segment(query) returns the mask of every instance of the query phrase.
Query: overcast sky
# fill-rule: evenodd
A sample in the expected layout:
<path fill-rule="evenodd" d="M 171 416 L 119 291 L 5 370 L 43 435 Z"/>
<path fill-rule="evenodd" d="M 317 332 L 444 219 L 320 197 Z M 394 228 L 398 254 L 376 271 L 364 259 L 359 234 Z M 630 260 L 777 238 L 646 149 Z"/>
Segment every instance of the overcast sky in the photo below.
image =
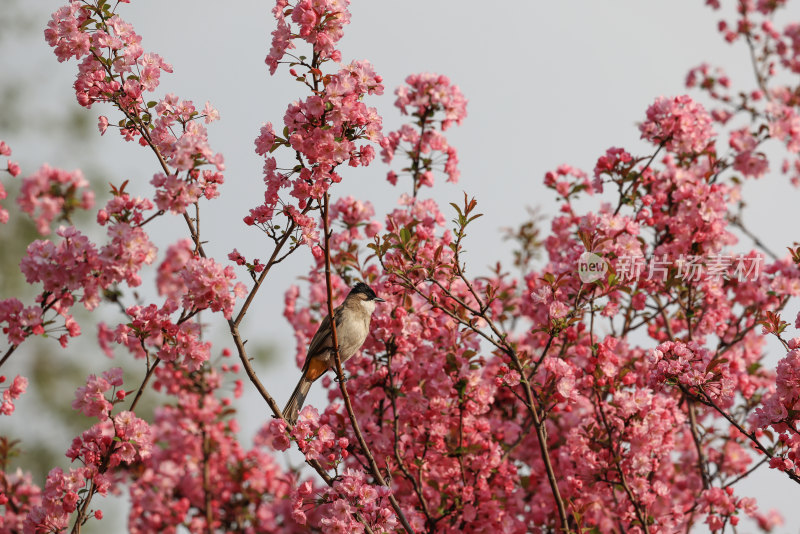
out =
<path fill-rule="evenodd" d="M 477 197 L 483 217 L 470 230 L 467 260 L 476 273 L 499 259 L 509 264 L 510 248 L 498 238 L 498 228 L 516 225 L 526 217 L 526 208 L 538 206 L 546 213 L 554 212 L 554 195 L 541 185 L 544 173 L 565 162 L 591 172 L 597 157 L 613 145 L 643 156 L 650 149 L 640 141 L 636 125 L 656 96 L 683 94 L 686 71 L 704 61 L 725 66 L 736 88 L 753 85 L 745 46 L 727 46 L 714 30 L 719 16 L 697 0 L 637 1 L 506 2 L 492 6 L 487 2 L 422 0 L 354 0 L 351 4 L 352 21 L 341 44 L 343 60 L 368 59 L 383 77 L 387 94 L 367 100 L 384 115 L 385 132 L 397 127 L 401 120 L 393 105 L 393 90 L 410 73 L 427 71 L 445 74 L 460 87 L 469 102 L 466 122 L 447 131 L 449 142 L 459 150 L 461 180 L 457 185 L 438 183 L 432 194 L 443 205 L 460 198 L 463 190 Z M 204 210 L 203 231 L 208 253 L 220 259 L 235 247 L 247 256 L 268 256 L 259 232 L 242 224 L 241 219 L 262 195 L 261 159 L 253 153 L 253 140 L 263 122 L 281 123 L 287 103 L 306 95 L 282 68 L 271 78 L 264 64 L 273 25 L 269 3 L 255 1 L 135 0 L 117 11 L 142 35 L 144 50 L 158 53 L 174 66 L 174 75 L 163 75 L 156 95 L 172 92 L 201 106 L 208 100 L 218 109 L 222 120 L 209 126 L 211 147 L 225 155 L 226 180 L 221 197 Z M 87 154 L 104 173 L 103 181 L 118 183 L 130 178 L 135 193 L 146 194 L 157 165 L 150 153 L 110 132 L 84 150 L 64 150 L 68 140 L 50 137 L 46 143 L 32 131 L 0 135 L 11 145 L 25 172 L 31 172 L 43 162 L 70 169 L 86 164 Z M 302 250 L 275 270 L 244 324 L 242 333 L 252 343 L 276 348 L 276 364 L 259 369 L 262 381 L 282 405 L 300 374 L 294 366 L 293 332 L 282 317 L 284 290 L 306 272 L 311 259 L 307 250 Z M 4 76 L 20 71 L 38 84 L 19 108 L 39 113 L 40 123 L 65 104 L 77 109 L 72 92 L 76 63 L 58 63 L 40 35 L 50 13 L 62 4 L 51 0 L 35 0 L 28 9 L 37 29 L 34 40 L 2 39 Z M 798 220 L 795 191 L 775 174 L 745 188 L 755 229 L 774 250 L 785 250 L 797 237 Z M 378 161 L 366 169 L 347 169 L 332 194 L 372 200 L 379 216 L 394 207 L 399 190 L 385 182 L 386 167 Z M 742 495 L 757 495 L 762 508 L 780 508 L 790 524 L 779 532 L 799 532 L 798 489 L 775 472 L 763 472 L 742 488 Z M 268 416 L 262 400 L 245 388 L 245 431 L 248 435 Z M 159 248 L 186 235 L 182 222 L 164 217 L 157 228 Z M 108 107 L 87 111 L 91 123 L 101 114 L 113 115 Z M 325 403 L 320 386 L 313 387 L 310 403 Z"/>

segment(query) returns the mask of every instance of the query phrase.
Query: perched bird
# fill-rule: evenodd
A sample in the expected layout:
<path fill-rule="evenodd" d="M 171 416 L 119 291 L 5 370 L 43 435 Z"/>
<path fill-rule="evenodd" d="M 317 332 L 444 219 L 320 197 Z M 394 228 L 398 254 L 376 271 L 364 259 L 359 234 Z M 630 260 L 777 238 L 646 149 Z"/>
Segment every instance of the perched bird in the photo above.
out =
<path fill-rule="evenodd" d="M 355 354 L 365 341 L 369 331 L 371 317 L 377 302 L 384 302 L 366 283 L 360 282 L 354 285 L 342 304 L 335 308 L 334 313 L 340 359 L 343 363 Z M 302 376 L 282 413 L 283 418 L 294 425 L 312 383 L 330 369 L 335 367 L 330 317 L 326 315 L 310 343 L 302 372 Z"/>

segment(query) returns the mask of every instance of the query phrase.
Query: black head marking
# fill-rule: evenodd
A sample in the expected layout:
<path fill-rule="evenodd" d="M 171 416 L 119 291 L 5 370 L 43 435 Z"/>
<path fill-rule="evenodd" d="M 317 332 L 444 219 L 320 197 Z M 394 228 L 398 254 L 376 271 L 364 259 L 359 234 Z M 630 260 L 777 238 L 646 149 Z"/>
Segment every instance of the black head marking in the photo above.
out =
<path fill-rule="evenodd" d="M 382 301 L 370 287 L 366 284 L 362 282 L 358 282 L 352 287 L 350 294 L 357 294 L 359 293 L 364 295 L 366 300 L 371 300 Z"/>

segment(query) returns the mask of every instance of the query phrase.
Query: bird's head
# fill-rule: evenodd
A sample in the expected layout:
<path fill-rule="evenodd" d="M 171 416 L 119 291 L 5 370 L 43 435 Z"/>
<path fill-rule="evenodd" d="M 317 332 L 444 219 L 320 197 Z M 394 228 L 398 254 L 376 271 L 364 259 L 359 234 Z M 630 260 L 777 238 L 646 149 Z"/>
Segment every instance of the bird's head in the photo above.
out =
<path fill-rule="evenodd" d="M 377 296 L 377 294 L 366 284 L 362 282 L 357 282 L 352 288 L 347 297 L 347 300 L 354 301 L 367 309 L 370 313 L 374 310 L 376 302 L 385 302 L 385 300 Z"/>

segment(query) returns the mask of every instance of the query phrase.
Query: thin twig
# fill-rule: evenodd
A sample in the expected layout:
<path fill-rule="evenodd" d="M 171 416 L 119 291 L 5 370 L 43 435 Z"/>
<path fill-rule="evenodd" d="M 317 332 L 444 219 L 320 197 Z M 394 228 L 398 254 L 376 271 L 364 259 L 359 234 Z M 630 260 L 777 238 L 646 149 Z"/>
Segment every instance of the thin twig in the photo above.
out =
<path fill-rule="evenodd" d="M 213 511 L 211 506 L 212 502 L 211 496 L 210 471 L 209 461 L 211 453 L 211 447 L 210 438 L 204 428 L 201 432 L 203 461 L 202 470 L 205 514 L 206 526 L 208 534 L 213 534 Z"/>
<path fill-rule="evenodd" d="M 428 523 L 429 528 L 432 530 L 436 522 L 432 516 L 427 501 L 424 496 L 421 486 L 409 471 L 401 455 L 399 445 L 399 419 L 397 409 L 396 396 L 392 370 L 392 357 L 394 350 L 394 345 L 387 350 L 388 354 L 387 375 L 389 382 L 389 396 L 392 409 L 392 417 L 394 440 L 394 453 L 400 469 L 408 480 L 410 481 L 419 501 Z M 420 465 L 419 471 L 423 470 Z"/>
<path fill-rule="evenodd" d="M 740 215 L 729 215 L 727 219 L 729 223 L 736 227 L 749 238 L 751 239 L 756 246 L 762 250 L 775 261 L 779 260 L 778 255 L 774 252 L 756 235 L 749 230 L 744 224 Z"/>
<path fill-rule="evenodd" d="M 701 475 L 704 489 L 710 489 L 710 484 L 705 455 L 702 449 L 702 443 L 697 428 L 696 410 L 693 401 L 688 397 L 686 397 L 687 408 L 689 416 L 690 425 L 690 430 L 697 452 L 698 469 Z"/>

